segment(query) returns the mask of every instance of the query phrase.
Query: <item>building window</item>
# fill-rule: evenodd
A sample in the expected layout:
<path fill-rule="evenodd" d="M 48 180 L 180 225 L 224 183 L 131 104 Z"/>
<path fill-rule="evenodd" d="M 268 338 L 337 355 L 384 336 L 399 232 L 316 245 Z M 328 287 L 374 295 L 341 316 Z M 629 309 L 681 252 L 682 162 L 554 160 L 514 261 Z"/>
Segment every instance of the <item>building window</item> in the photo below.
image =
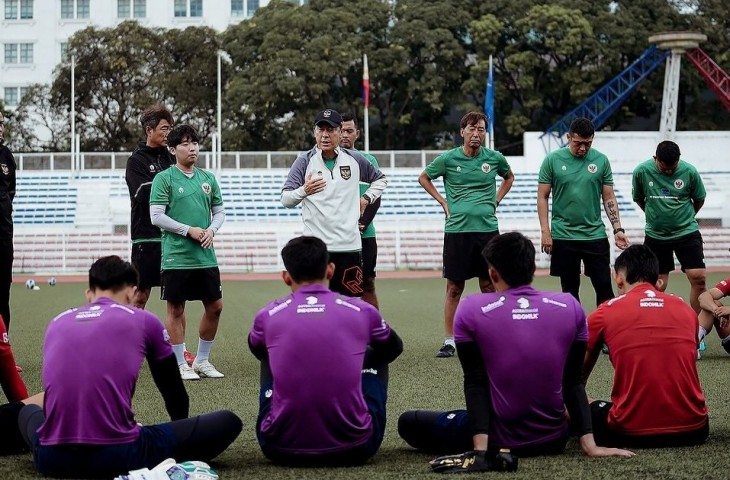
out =
<path fill-rule="evenodd" d="M 174 17 L 203 17 L 203 9 L 202 0 L 175 0 L 174 7 Z"/>
<path fill-rule="evenodd" d="M 61 61 L 63 62 L 67 62 L 69 61 L 68 50 L 68 42 L 61 42 L 60 47 Z"/>
<path fill-rule="evenodd" d="M 118 18 L 146 18 L 146 0 L 117 0 L 117 14 Z"/>
<path fill-rule="evenodd" d="M 8 43 L 4 45 L 4 63 L 9 64 L 26 64 L 33 63 L 33 43 Z"/>
<path fill-rule="evenodd" d="M 10 107 L 14 107 L 18 105 L 20 100 L 26 95 L 28 91 L 28 87 L 4 87 L 4 102 L 6 106 Z"/>
<path fill-rule="evenodd" d="M 244 4 L 244 0 L 231 0 L 231 16 L 234 17 L 241 17 L 245 15 Z"/>
<path fill-rule="evenodd" d="M 90 18 L 90 0 L 61 0 L 61 19 L 86 19 Z"/>
<path fill-rule="evenodd" d="M 4 18 L 7 20 L 15 20 L 20 19 L 24 20 L 33 18 L 33 0 L 5 0 Z"/>
<path fill-rule="evenodd" d="M 249 17 L 253 16 L 255 12 L 259 9 L 259 0 L 248 0 L 247 3 L 247 16 Z"/>

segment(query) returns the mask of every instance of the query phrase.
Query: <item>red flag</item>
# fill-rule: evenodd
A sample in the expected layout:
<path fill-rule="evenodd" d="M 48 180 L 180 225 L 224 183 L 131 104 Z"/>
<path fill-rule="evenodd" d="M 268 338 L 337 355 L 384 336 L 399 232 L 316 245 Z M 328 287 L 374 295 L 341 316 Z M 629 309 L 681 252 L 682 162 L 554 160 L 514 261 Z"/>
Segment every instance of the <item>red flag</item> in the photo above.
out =
<path fill-rule="evenodd" d="M 370 85 L 369 80 L 369 74 L 368 67 L 367 56 L 368 55 L 364 54 L 363 59 L 363 100 L 365 109 L 369 108 Z"/>

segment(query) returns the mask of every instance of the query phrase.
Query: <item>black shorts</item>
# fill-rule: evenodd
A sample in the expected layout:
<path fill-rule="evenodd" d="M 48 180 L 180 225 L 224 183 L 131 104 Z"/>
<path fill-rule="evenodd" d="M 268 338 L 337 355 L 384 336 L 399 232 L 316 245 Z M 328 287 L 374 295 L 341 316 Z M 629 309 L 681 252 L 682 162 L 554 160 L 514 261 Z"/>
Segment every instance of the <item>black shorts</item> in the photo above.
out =
<path fill-rule="evenodd" d="M 659 274 L 667 274 L 675 269 L 674 258 L 675 253 L 681 267 L 682 272 L 692 269 L 704 269 L 705 265 L 704 261 L 703 240 L 700 232 L 696 231 L 678 238 L 669 240 L 661 240 L 652 238 L 647 236 L 644 240 L 644 245 L 654 252 L 659 261 Z"/>
<path fill-rule="evenodd" d="M 0 432 L 3 432 L 0 436 L 0 455 L 10 455 L 25 452 L 29 450 L 28 446 L 20 433 L 18 422 L 20 412 L 25 405 L 21 402 L 8 403 L 0 406 Z"/>
<path fill-rule="evenodd" d="M 335 270 L 334 275 L 329 283 L 329 288 L 334 291 L 347 296 L 356 297 L 362 296 L 363 292 L 362 251 L 356 251 L 354 252 L 329 252 L 330 262 L 335 263 Z"/>
<path fill-rule="evenodd" d="M 211 302 L 222 298 L 222 286 L 220 278 L 220 272 L 218 267 L 209 267 L 211 268 L 189 269 L 175 269 L 162 271 L 162 278 L 161 299 L 177 303 L 192 300 L 199 300 L 205 302 Z"/>
<path fill-rule="evenodd" d="M 550 267 L 550 276 L 562 276 L 579 275 L 581 271 L 581 260 L 585 268 L 585 275 L 590 277 L 603 274 L 608 275 L 610 283 L 610 245 L 607 238 L 598 240 L 569 240 L 553 239 Z"/>
<path fill-rule="evenodd" d="M 369 238 L 362 238 L 362 262 L 363 276 L 365 280 L 373 279 L 377 276 L 375 270 L 377 259 L 377 242 L 375 237 L 371 237 Z"/>
<path fill-rule="evenodd" d="M 443 278 L 454 281 L 464 281 L 476 277 L 483 279 L 488 279 L 488 268 L 482 252 L 492 238 L 499 236 L 499 231 L 484 233 L 473 232 L 461 233 L 445 233 L 443 249 Z"/>
<path fill-rule="evenodd" d="M 131 262 L 137 270 L 139 275 L 139 281 L 138 288 L 142 290 L 147 290 L 155 286 L 161 286 L 161 242 L 140 242 L 132 245 Z"/>
<path fill-rule="evenodd" d="M 608 417 L 612 402 L 600 401 L 595 401 L 590 404 L 594 436 L 597 445 L 607 447 L 632 448 L 652 448 L 679 447 L 699 445 L 705 442 L 709 435 L 709 420 L 701 427 L 695 430 L 683 432 L 651 435 L 633 435 L 617 432 L 608 425 Z"/>

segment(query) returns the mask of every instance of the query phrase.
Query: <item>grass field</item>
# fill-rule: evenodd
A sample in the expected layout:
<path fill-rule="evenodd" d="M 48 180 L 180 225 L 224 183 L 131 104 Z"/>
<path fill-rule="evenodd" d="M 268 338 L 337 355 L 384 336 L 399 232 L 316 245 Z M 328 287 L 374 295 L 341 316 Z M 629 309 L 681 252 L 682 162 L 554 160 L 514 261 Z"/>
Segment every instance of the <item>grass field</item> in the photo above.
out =
<path fill-rule="evenodd" d="M 366 466 L 349 469 L 286 469 L 272 466 L 261 454 L 255 439 L 254 429 L 257 410 L 258 363 L 247 349 L 246 336 L 255 312 L 273 298 L 288 293 L 283 283 L 272 281 L 224 282 L 224 311 L 212 359 L 227 378 L 186 383 L 193 415 L 221 408 L 231 409 L 243 419 L 244 430 L 234 444 L 215 461 L 214 465 L 223 479 L 367 479 L 434 478 L 426 462 L 431 458 L 411 450 L 397 435 L 396 423 L 399 413 L 412 408 L 446 409 L 463 407 L 462 377 L 457 359 L 435 359 L 434 355 L 442 340 L 442 311 L 444 284 L 442 279 L 384 279 L 376 282 L 384 316 L 403 338 L 406 350 L 391 367 L 387 434 L 380 451 Z M 711 438 L 705 445 L 695 448 L 641 451 L 633 459 L 589 459 L 581 454 L 575 440 L 571 441 L 565 454 L 554 458 L 521 459 L 517 474 L 486 474 L 487 478 L 572 479 L 725 478 L 728 464 L 724 451 L 730 440 L 730 377 L 727 373 L 730 360 L 713 332 L 708 342 L 708 350 L 699 363 L 700 375 L 711 412 Z M 11 340 L 18 361 L 24 368 L 23 376 L 31 392 L 40 391 L 41 342 L 45 326 L 50 318 L 69 307 L 83 302 L 84 284 L 62 282 L 51 288 L 37 278 L 41 291 L 26 290 L 22 284 L 14 285 L 12 295 L 13 319 Z M 139 421 L 146 424 L 168 421 L 163 404 L 146 367 L 142 371 L 134 402 Z M 37 478 L 29 454 L 3 458 L 0 462 L 0 480 Z M 602 355 L 588 385 L 588 394 L 595 398 L 608 398 L 612 373 L 607 357 Z M 189 308 L 187 345 L 197 347 L 197 327 L 201 307 L 193 302 Z M 686 296 L 689 287 L 682 275 L 672 275 L 670 291 Z M 592 311 L 594 299 L 589 282 L 583 279 L 583 302 Z M 558 289 L 557 279 L 541 277 L 534 282 L 538 288 Z M 148 307 L 160 316 L 164 315 L 164 304 L 155 298 Z M 707 285 L 714 285 L 723 275 L 710 273 Z M 476 289 L 475 281 L 467 285 L 469 293 Z M 104 347 L 101 343 L 98 355 L 104 355 Z"/>

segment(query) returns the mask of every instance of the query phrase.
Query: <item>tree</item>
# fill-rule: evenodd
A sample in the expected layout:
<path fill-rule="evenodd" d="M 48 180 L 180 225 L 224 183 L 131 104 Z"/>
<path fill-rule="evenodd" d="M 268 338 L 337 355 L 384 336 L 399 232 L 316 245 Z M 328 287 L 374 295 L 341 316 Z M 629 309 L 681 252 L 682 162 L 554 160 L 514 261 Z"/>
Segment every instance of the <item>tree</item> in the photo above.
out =
<path fill-rule="evenodd" d="M 159 87 L 164 97 L 164 102 L 173 113 L 176 123 L 187 123 L 195 126 L 204 142 L 208 143 L 211 135 L 216 127 L 217 93 L 217 53 L 221 48 L 220 38 L 216 31 L 208 27 L 189 27 L 183 30 L 173 29 L 163 33 L 162 51 L 166 52 L 161 68 L 165 72 L 160 79 Z"/>
<path fill-rule="evenodd" d="M 114 151 L 127 150 L 136 143 L 140 136 L 136 118 L 140 110 L 164 97 L 161 87 L 162 80 L 167 73 L 164 68 L 164 56 L 159 53 L 162 35 L 160 30 L 144 28 L 134 21 L 126 21 L 111 29 L 100 29 L 89 27 L 74 34 L 68 41 L 68 55 L 75 57 L 76 67 L 75 91 L 77 116 L 76 121 L 77 129 L 81 135 L 81 150 L 102 150 Z M 57 68 L 52 88 L 53 99 L 57 108 L 70 104 L 70 64 L 62 64 Z"/>
<path fill-rule="evenodd" d="M 56 152 L 69 150 L 70 140 L 70 129 L 69 112 L 67 106 L 59 106 L 54 104 L 51 97 L 51 90 L 49 85 L 35 84 L 29 87 L 27 92 L 21 99 L 14 113 L 14 121 L 16 129 L 14 148 L 18 151 L 30 151 L 39 150 Z"/>

